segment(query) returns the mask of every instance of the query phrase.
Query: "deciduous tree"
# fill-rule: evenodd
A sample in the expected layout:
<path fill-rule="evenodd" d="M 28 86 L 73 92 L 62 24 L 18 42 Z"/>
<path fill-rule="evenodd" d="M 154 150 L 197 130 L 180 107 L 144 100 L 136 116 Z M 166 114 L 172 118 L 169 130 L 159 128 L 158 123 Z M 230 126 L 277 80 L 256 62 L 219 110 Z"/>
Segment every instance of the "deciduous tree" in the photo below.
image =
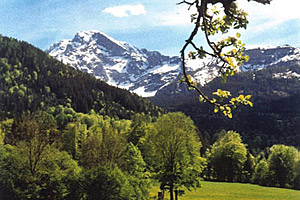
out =
<path fill-rule="evenodd" d="M 7 135 L 5 139 L 7 144 L 16 145 L 22 145 L 26 151 L 25 155 L 28 159 L 30 171 L 34 176 L 39 164 L 42 160 L 44 151 L 46 150 L 48 146 L 59 142 L 60 138 L 60 134 L 56 127 L 56 122 L 53 116 L 44 112 L 38 112 L 40 113 L 27 115 L 22 117 L 19 121 L 15 121 L 12 131 L 12 133 Z"/>
<path fill-rule="evenodd" d="M 188 188 L 200 187 L 200 173 L 202 172 L 203 164 L 203 160 L 200 156 L 200 150 L 201 144 L 197 136 L 196 128 L 194 125 L 192 120 L 181 113 L 169 113 L 162 116 L 153 124 L 153 128 L 147 133 L 145 145 L 146 151 L 145 160 L 150 166 L 155 178 L 160 182 L 162 189 L 168 189 L 170 192 L 170 199 L 173 200 L 173 191 L 180 186 L 184 186 Z"/>
<path fill-rule="evenodd" d="M 275 145 L 271 147 L 271 153 L 268 159 L 269 169 L 271 173 L 274 177 L 273 177 L 275 182 L 281 187 L 285 187 L 287 183 L 288 184 L 291 184 L 295 177 L 297 160 L 299 152 L 298 151 L 295 147 L 291 147 L 283 145 Z"/>
<path fill-rule="evenodd" d="M 260 160 L 255 169 L 253 176 L 253 182 L 258 184 L 261 185 L 268 186 L 270 181 L 269 167 L 267 162 L 265 158 L 261 160 Z"/>
<path fill-rule="evenodd" d="M 210 159 L 212 168 L 215 170 L 218 179 L 222 181 L 227 181 L 232 182 L 238 179 L 242 172 L 244 164 L 247 159 L 247 150 L 245 144 L 243 144 L 240 136 L 237 132 L 231 131 L 222 134 L 218 140 L 213 144 L 211 151 Z"/>
<path fill-rule="evenodd" d="M 81 170 L 75 161 L 65 152 L 61 152 L 52 146 L 47 146 L 44 150 L 39 163 L 33 175 L 29 159 L 27 155 L 29 150 L 27 145 L 24 143 L 19 143 L 18 146 L 5 145 L 0 147 L 0 195 L 1 199 L 13 200 L 16 199 L 40 199 L 38 200 L 47 199 L 78 199 L 75 183 L 78 183 L 79 174 Z"/>

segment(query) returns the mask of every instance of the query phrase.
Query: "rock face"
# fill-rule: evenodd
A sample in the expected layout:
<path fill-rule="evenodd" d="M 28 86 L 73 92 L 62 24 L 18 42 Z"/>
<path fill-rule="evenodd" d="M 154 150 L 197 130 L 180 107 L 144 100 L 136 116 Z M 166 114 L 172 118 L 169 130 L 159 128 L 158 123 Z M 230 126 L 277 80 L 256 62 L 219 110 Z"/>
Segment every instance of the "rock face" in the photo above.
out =
<path fill-rule="evenodd" d="M 57 59 L 78 69 L 86 72 L 106 82 L 111 85 L 126 89 L 136 93 L 141 96 L 146 97 L 154 96 L 157 92 L 177 80 L 182 76 L 180 64 L 181 62 L 179 57 L 171 57 L 162 55 L 156 51 L 149 51 L 145 49 L 139 49 L 125 42 L 118 41 L 99 31 L 83 31 L 77 33 L 72 40 L 63 40 L 54 44 L 45 51 Z M 246 54 L 250 56 L 250 61 L 240 68 L 241 71 L 256 70 L 262 69 L 266 67 L 275 66 L 282 64 L 286 65 L 291 62 L 300 62 L 300 49 L 288 46 L 282 46 L 274 48 L 262 48 L 246 50 Z M 188 61 L 188 70 L 202 86 L 218 76 L 217 68 L 212 64 L 212 60 L 208 58 L 199 61 L 197 60 Z"/>

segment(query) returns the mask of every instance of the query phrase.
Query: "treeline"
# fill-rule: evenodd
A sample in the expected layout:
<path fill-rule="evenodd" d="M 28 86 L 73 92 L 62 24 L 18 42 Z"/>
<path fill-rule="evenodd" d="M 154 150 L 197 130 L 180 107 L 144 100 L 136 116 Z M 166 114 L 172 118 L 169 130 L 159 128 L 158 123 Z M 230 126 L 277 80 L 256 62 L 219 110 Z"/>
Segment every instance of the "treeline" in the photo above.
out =
<path fill-rule="evenodd" d="M 205 179 L 212 180 L 234 182 L 242 182 L 259 184 L 265 186 L 285 187 L 286 188 L 300 189 L 300 151 L 294 147 L 282 145 L 274 145 L 270 148 L 267 148 L 255 157 L 250 153 L 245 144 L 243 144 L 240 136 L 237 132 L 231 131 L 226 132 L 222 131 L 214 144 L 206 150 L 205 157 L 207 162 L 207 166 L 203 175 Z"/>
<path fill-rule="evenodd" d="M 200 179 L 220 181 L 256 183 L 262 185 L 300 189 L 300 153 L 296 148 L 282 145 L 275 145 L 260 153 L 255 157 L 250 153 L 239 134 L 233 131 L 221 131 L 213 145 L 202 147 L 200 135 L 192 120 L 181 113 L 169 113 L 156 118 L 143 114 L 135 114 L 131 120 L 122 120 L 96 114 L 93 110 L 89 114 L 77 113 L 71 108 L 59 106 L 42 111 L 24 115 L 20 118 L 3 120 L 0 125 L 0 197 L 5 200 L 14 199 L 70 199 L 74 200 L 97 199 L 149 199 L 149 189 L 153 181 L 158 182 L 162 191 L 170 191 L 170 199 L 174 199 L 173 195 L 175 190 L 191 189 L 200 187 Z"/>
<path fill-rule="evenodd" d="M 0 125 L 0 199 L 52 199 L 93 199 L 148 199 L 151 180 L 157 180 L 161 185 L 161 189 L 173 191 L 180 186 L 184 186 L 188 188 L 194 188 L 200 185 L 200 176 L 205 162 L 200 156 L 200 150 L 201 144 L 197 136 L 196 130 L 191 119 L 180 113 L 171 113 L 163 115 L 156 119 L 152 119 L 149 115 L 139 114 L 134 115 L 131 120 L 121 120 L 99 115 L 92 111 L 88 114 L 78 113 L 71 108 L 60 106 L 50 108 L 46 111 L 23 115 L 21 118 L 3 120 Z"/>
<path fill-rule="evenodd" d="M 156 116 L 162 111 L 148 101 L 126 90 L 113 87 L 85 73 L 63 64 L 42 51 L 25 42 L 22 42 L 11 38 L 0 36 L 0 120 L 8 116 L 12 118 L 19 116 L 23 113 L 28 111 L 33 112 L 39 110 L 44 110 L 51 106 L 62 105 L 72 107 L 78 112 L 87 113 L 92 109 L 99 114 L 128 119 L 136 113 L 144 113 Z"/>

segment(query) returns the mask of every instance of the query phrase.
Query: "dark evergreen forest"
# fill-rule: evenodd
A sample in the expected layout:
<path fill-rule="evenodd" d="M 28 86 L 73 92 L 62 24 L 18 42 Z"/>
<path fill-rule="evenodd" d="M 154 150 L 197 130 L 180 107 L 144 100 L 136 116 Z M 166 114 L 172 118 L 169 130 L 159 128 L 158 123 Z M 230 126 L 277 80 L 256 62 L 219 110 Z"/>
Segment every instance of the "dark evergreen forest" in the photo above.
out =
<path fill-rule="evenodd" d="M 216 79 L 206 85 L 203 89 L 208 95 L 217 89 L 220 88 L 231 92 L 233 97 L 242 94 L 247 95 L 251 95 L 251 100 L 253 103 L 253 107 L 248 107 L 241 105 L 233 110 L 233 118 L 230 119 L 221 113 L 214 113 L 213 107 L 206 103 L 200 103 L 196 93 L 188 90 L 186 86 L 177 82 L 173 83 L 155 96 L 156 97 L 149 99 L 154 103 L 169 111 L 181 111 L 192 118 L 208 144 L 214 142 L 216 137 L 213 135 L 223 129 L 228 130 L 234 130 L 239 132 L 253 153 L 257 153 L 266 147 L 276 144 L 285 144 L 300 147 L 300 126 L 299 122 L 300 116 L 300 81 L 297 77 L 283 78 L 275 78 L 274 74 L 290 71 L 300 74 L 300 66 L 296 62 L 286 67 L 279 64 L 278 65 L 255 72 L 247 72 L 239 73 L 232 77 L 228 78 L 227 82 L 223 85 L 220 79 Z M 174 90 L 182 90 L 175 94 Z"/>

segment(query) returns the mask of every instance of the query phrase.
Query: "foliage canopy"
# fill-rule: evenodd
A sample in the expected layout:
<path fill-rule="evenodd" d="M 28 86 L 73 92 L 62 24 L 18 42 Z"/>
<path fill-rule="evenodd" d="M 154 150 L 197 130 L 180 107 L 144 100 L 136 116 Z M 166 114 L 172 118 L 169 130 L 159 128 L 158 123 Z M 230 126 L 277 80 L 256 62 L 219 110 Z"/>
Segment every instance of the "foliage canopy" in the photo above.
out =
<path fill-rule="evenodd" d="M 200 150 L 201 144 L 197 136 L 196 128 L 194 125 L 192 120 L 181 113 L 168 113 L 157 119 L 149 133 L 146 137 L 145 147 L 146 151 L 146 161 L 151 166 L 151 170 L 155 173 L 154 178 L 160 182 L 162 190 L 167 189 L 170 191 L 170 199 L 173 199 L 173 190 L 181 186 L 185 186 L 189 189 L 199 187 L 200 185 L 200 174 L 204 166 L 204 160 L 200 156 Z"/>

